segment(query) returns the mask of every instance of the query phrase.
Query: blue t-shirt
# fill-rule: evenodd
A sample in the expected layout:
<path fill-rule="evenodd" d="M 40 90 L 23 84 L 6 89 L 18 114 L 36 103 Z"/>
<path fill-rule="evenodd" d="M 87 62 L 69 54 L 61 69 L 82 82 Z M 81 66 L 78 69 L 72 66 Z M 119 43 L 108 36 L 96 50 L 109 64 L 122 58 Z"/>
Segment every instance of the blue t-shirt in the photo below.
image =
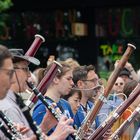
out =
<path fill-rule="evenodd" d="M 82 124 L 83 123 L 88 111 L 90 111 L 91 107 L 92 109 L 93 103 L 90 101 L 88 101 L 86 107 L 86 111 L 85 108 L 81 105 L 83 104 L 81 104 L 76 113 L 74 119 L 74 123 L 78 129 Z M 96 117 L 95 122 L 95 128 L 97 128 L 99 124 L 98 119 L 98 117 Z"/>
<path fill-rule="evenodd" d="M 38 124 L 36 125 L 40 125 L 42 121 L 44 116 L 46 113 L 46 107 L 39 99 L 38 101 L 34 108 L 32 116 L 33 120 Z M 66 100 L 62 99 L 61 98 L 57 104 L 57 108 L 58 106 L 63 113 L 65 115 L 69 118 L 73 118 L 74 117 L 73 113 L 69 104 Z M 46 99 L 46 100 L 48 104 L 52 104 L 53 102 L 51 99 L 47 98 Z M 49 136 L 53 131 L 54 131 L 55 127 L 51 129 L 48 133 Z"/>
<path fill-rule="evenodd" d="M 46 113 L 46 107 L 39 99 L 38 101 L 34 108 L 32 116 L 33 120 L 36 121 L 36 122 L 39 126 L 41 122 L 42 122 L 43 118 Z M 63 113 L 65 115 L 69 118 L 73 118 L 73 116 L 74 116 L 70 106 L 68 102 L 66 100 L 62 99 L 60 99 L 58 103 L 57 104 L 57 105 Z M 46 97 L 46 101 L 51 104 L 52 103 L 54 102 L 50 99 L 48 97 L 47 99 Z"/>

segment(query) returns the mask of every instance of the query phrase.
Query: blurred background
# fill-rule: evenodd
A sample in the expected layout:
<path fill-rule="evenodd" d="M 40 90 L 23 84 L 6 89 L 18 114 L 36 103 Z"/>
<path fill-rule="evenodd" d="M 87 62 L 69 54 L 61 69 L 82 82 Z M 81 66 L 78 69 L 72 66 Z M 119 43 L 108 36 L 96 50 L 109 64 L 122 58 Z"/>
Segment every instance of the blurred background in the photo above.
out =
<path fill-rule="evenodd" d="M 34 34 L 39 34 L 45 37 L 46 42 L 42 44 L 36 56 L 41 62 L 41 66 L 46 66 L 47 61 L 50 55 L 54 55 L 56 60 L 64 60 L 69 57 L 76 59 L 81 65 L 87 64 L 91 64 L 95 65 L 96 69 L 102 76 L 106 76 L 108 72 L 113 69 L 114 62 L 118 59 L 120 59 L 126 48 L 128 43 L 132 43 L 136 45 L 137 49 L 132 55 L 129 61 L 131 62 L 137 71 L 140 67 L 140 24 L 140 3 L 138 0 L 128 1 L 108 0 L 67 0 L 42 0 L 38 1 L 32 0 L 0 0 L 0 43 L 6 45 L 10 48 L 23 48 L 26 52 L 32 43 L 34 39 Z"/>

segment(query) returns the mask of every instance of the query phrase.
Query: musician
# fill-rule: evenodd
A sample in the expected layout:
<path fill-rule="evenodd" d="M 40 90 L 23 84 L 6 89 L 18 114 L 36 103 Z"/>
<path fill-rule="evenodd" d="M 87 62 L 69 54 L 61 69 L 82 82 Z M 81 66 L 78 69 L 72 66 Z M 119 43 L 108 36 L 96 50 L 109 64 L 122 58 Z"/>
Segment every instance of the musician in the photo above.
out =
<path fill-rule="evenodd" d="M 108 98 L 111 100 L 113 100 L 113 102 L 112 107 L 116 108 L 118 106 L 125 100 L 127 99 L 127 96 L 123 93 L 123 89 L 125 85 L 125 83 L 122 77 L 118 77 L 114 85 L 113 86 L 112 91 L 111 89 L 112 94 L 110 94 Z"/>
<path fill-rule="evenodd" d="M 64 99 L 68 101 L 71 107 L 73 114 L 75 115 L 80 105 L 80 103 L 82 95 L 81 91 L 79 90 L 72 89 L 68 95 L 63 96 Z"/>
<path fill-rule="evenodd" d="M 127 108 L 119 118 L 114 124 L 112 128 L 113 132 L 118 129 L 123 122 L 129 117 L 136 108 L 138 106 L 140 98 L 140 96 Z M 138 128 L 139 123 L 136 119 L 129 127 L 128 125 L 128 129 L 124 131 L 124 133 L 120 136 L 120 140 L 132 140 L 136 131 Z M 138 82 L 134 80 L 130 80 L 132 81 L 127 82 L 124 87 L 123 90 L 123 92 L 128 98 L 130 94 L 136 86 L 137 86 Z"/>
<path fill-rule="evenodd" d="M 72 80 L 72 71 L 70 67 L 65 63 L 61 63 L 63 67 L 62 68 L 62 72 L 57 74 L 48 88 L 45 94 L 46 101 L 51 104 L 55 104 L 55 108 L 56 108 L 60 109 L 63 114 L 69 118 L 73 118 L 73 114 L 71 108 L 69 104 L 66 100 L 62 99 L 61 96 L 69 94 L 69 93 L 72 88 L 74 84 Z M 46 106 L 40 101 L 38 101 L 35 106 L 33 112 L 33 119 L 37 122 L 38 126 L 42 121 L 43 118 L 46 113 Z M 49 65 L 46 70 L 45 67 L 42 71 L 41 69 L 40 75 L 44 76 L 45 74 L 49 69 L 50 66 L 51 68 L 51 65 Z M 54 126 L 53 129 L 50 130 L 48 134 L 52 133 L 54 129 Z M 53 124 L 51 125 L 53 126 L 57 125 L 55 124 L 57 123 Z M 52 115 L 51 119 L 55 118 Z M 50 125 L 52 122 L 53 121 L 50 121 Z M 48 110 L 47 113 L 49 112 Z"/>
<path fill-rule="evenodd" d="M 0 46 L 0 82 L 1 80 L 0 86 L 0 90 L 1 88 L 0 93 L 0 100 L 4 98 L 5 98 L 6 95 L 8 90 L 10 87 L 12 82 L 12 78 L 14 73 L 14 70 L 12 60 L 12 56 L 11 54 L 5 46 L 1 45 Z"/>
<path fill-rule="evenodd" d="M 0 109 L 4 111 L 8 117 L 9 115 L 11 119 L 11 120 L 17 123 L 24 125 L 29 128 L 30 127 L 28 122 L 23 114 L 21 110 L 24 106 L 24 105 L 20 99 L 20 95 L 19 97 L 18 93 L 23 92 L 27 89 L 26 80 L 30 77 L 30 73 L 28 65 L 29 65 L 29 62 L 35 64 L 36 64 L 37 61 L 36 58 L 24 56 L 21 51 L 22 50 L 12 50 L 11 52 L 13 56 L 13 60 L 15 72 L 13 78 L 13 83 L 12 83 L 9 91 L 8 92 L 7 97 L 3 100 L 0 101 Z M 25 134 L 27 137 L 32 135 L 33 134 L 31 130 L 28 130 L 30 131 Z M 6 103 L 6 107 L 5 105 Z"/>
<path fill-rule="evenodd" d="M 99 93 L 96 94 L 94 90 L 95 87 L 99 85 L 98 80 L 99 79 L 97 74 L 96 73 L 93 65 L 87 65 L 89 66 L 84 65 L 86 66 L 81 66 L 74 69 L 73 72 L 73 80 L 76 86 L 81 90 L 82 96 L 80 106 L 75 116 L 75 118 L 74 120 L 77 127 L 80 127 L 83 122 L 83 121 L 87 114 L 90 110 L 94 104 L 90 99 L 94 96 L 95 98 L 99 96 Z M 107 117 L 110 112 L 110 106 L 108 104 L 104 104 L 98 115 L 92 125 L 92 129 L 95 130 Z M 95 96 L 94 95 L 95 93 Z"/>
<path fill-rule="evenodd" d="M 123 78 L 125 82 L 126 83 L 132 80 L 132 79 L 138 81 L 139 80 L 136 72 L 131 63 L 127 62 L 124 67 L 120 72 L 119 76 Z M 117 66 L 120 60 L 116 60 L 115 65 L 114 63 L 114 67 L 118 67 Z"/>
<path fill-rule="evenodd" d="M 22 53 L 17 50 L 14 50 L 10 53 L 12 53 L 13 57 L 14 69 L 15 74 L 14 72 L 13 78 L 12 76 L 13 72 L 12 65 L 11 66 L 9 61 L 9 68 L 11 67 L 12 71 L 9 71 L 7 70 L 8 68 L 5 68 L 6 74 L 9 75 L 12 80 L 11 86 L 6 98 L 1 101 L 0 102 L 0 109 L 4 111 L 6 114 L 13 122 L 18 123 L 22 125 L 24 125 L 24 130 L 21 131 L 25 134 L 24 140 L 25 138 L 30 139 L 34 138 L 34 136 L 28 121 L 29 118 L 26 118 L 24 114 L 21 109 L 22 108 L 25 106 L 18 94 L 21 92 L 25 91 L 26 87 L 27 89 L 26 81 L 30 76 L 30 72 L 28 67 L 29 63 L 38 64 L 36 58 L 24 56 Z M 58 139 L 63 136 L 64 138 L 71 133 L 74 132 L 73 127 L 72 129 L 70 125 L 69 127 L 69 123 L 72 123 L 72 121 L 65 118 L 62 118 L 62 119 L 57 128 L 57 132 L 55 131 L 51 137 L 52 139 L 57 137 Z M 0 86 L 2 85 L 1 89 L 2 89 L 6 86 L 3 85 L 3 82 L 1 82 Z M 9 87 L 10 81 L 8 84 L 7 82 L 7 87 L 5 91 L 7 91 Z M 65 132 L 62 131 L 64 131 L 63 129 L 64 125 L 66 128 Z M 2 140 L 3 139 L 4 140 L 4 138 L 1 134 L 0 136 Z M 47 120 L 45 119 L 46 121 L 43 123 L 47 123 Z M 45 136 L 47 140 L 48 137 Z M 11 79 L 7 79 L 10 80 L 11 80 Z"/>

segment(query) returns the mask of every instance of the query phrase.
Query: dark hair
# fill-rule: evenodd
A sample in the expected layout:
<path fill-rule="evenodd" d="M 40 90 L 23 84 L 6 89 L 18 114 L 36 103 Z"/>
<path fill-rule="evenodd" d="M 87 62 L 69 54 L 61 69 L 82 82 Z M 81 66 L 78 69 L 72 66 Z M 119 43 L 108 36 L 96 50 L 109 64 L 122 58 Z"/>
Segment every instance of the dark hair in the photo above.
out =
<path fill-rule="evenodd" d="M 124 87 L 123 90 L 123 92 L 128 98 L 129 96 L 135 87 L 137 86 L 138 82 L 136 80 L 132 80 L 128 82 L 127 82 Z"/>
<path fill-rule="evenodd" d="M 79 99 L 83 98 L 82 97 L 82 94 L 80 90 L 78 90 L 72 89 L 69 94 L 62 97 L 63 98 L 66 100 L 67 100 L 76 93 L 78 93 Z"/>
<path fill-rule="evenodd" d="M 130 72 L 127 68 L 123 68 L 120 72 L 119 76 L 126 75 L 126 76 L 130 77 L 131 73 Z"/>
<path fill-rule="evenodd" d="M 76 83 L 80 80 L 85 80 L 87 77 L 88 72 L 92 70 L 96 70 L 95 69 L 93 65 L 87 65 L 89 66 L 83 65 L 85 66 L 80 66 L 75 68 L 73 71 L 73 81 L 76 86 L 78 84 Z"/>
<path fill-rule="evenodd" d="M 12 56 L 7 47 L 2 45 L 0 45 L 0 67 L 2 67 L 5 59 L 10 58 L 12 58 Z"/>

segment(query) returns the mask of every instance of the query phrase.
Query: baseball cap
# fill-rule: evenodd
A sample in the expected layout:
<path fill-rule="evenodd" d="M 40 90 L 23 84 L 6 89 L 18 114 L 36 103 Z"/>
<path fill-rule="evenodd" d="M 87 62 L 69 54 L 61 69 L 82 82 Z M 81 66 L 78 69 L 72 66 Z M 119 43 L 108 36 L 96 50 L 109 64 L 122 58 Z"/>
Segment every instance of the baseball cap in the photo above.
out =
<path fill-rule="evenodd" d="M 129 70 L 125 68 L 123 68 L 120 72 L 119 76 L 125 75 L 129 77 L 130 77 L 131 74 Z"/>
<path fill-rule="evenodd" d="M 25 55 L 24 54 L 24 50 L 22 49 L 9 49 L 9 50 L 11 53 L 13 57 L 13 61 L 14 63 L 22 60 L 25 60 L 35 65 L 40 65 L 40 62 L 37 58 Z"/>

